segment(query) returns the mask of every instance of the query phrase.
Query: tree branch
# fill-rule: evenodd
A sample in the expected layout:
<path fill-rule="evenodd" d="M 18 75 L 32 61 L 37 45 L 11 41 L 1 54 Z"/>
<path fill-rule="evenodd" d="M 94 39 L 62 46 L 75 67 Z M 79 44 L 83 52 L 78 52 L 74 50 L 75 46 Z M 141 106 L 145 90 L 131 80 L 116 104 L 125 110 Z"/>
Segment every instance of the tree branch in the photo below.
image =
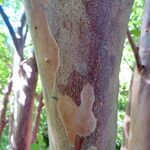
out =
<path fill-rule="evenodd" d="M 135 46 L 137 45 L 135 44 L 133 39 L 130 33 L 129 29 L 127 29 L 127 37 L 133 52 L 135 57 L 136 65 L 137 63 L 137 68 L 140 73 L 143 72 L 144 68 L 144 67 L 141 63 L 141 61 L 139 55 L 139 47 Z"/>
<path fill-rule="evenodd" d="M 23 13 L 20 21 L 21 22 L 21 26 L 19 27 L 18 28 L 18 32 L 22 39 L 23 35 L 23 27 L 24 27 L 26 22 L 26 18 L 25 13 Z"/>
<path fill-rule="evenodd" d="M 10 92 L 11 94 L 12 86 L 12 79 L 10 78 L 7 86 L 4 91 L 4 96 L 2 100 L 3 105 L 1 110 L 0 111 L 0 137 L 1 135 L 3 130 L 6 124 L 6 111 L 9 98 Z"/>
<path fill-rule="evenodd" d="M 26 30 L 22 40 L 23 40 L 23 49 L 25 47 L 25 43 L 28 31 L 28 24 L 26 27 Z"/>
<path fill-rule="evenodd" d="M 21 49 L 21 44 L 17 38 L 13 28 L 8 18 L 8 17 L 4 11 L 1 5 L 0 6 L 0 13 L 7 27 L 12 38 L 14 44 L 17 52 L 21 59 L 23 59 L 23 55 Z"/>
<path fill-rule="evenodd" d="M 40 118 L 41 112 L 44 105 L 43 100 L 43 96 L 42 91 L 40 95 L 38 98 L 39 104 L 37 108 L 37 113 L 35 119 L 34 125 L 32 133 L 32 143 L 36 142 L 35 141 L 38 130 Z"/>
<path fill-rule="evenodd" d="M 21 22 L 21 26 L 17 28 L 19 29 L 17 29 L 18 31 L 19 36 L 20 34 L 20 39 L 19 40 L 21 44 L 22 49 L 23 51 L 25 40 L 24 41 L 23 29 L 24 27 L 26 22 L 26 18 L 25 13 L 23 13 L 20 21 Z M 26 30 L 25 35 L 26 37 L 27 32 Z"/>

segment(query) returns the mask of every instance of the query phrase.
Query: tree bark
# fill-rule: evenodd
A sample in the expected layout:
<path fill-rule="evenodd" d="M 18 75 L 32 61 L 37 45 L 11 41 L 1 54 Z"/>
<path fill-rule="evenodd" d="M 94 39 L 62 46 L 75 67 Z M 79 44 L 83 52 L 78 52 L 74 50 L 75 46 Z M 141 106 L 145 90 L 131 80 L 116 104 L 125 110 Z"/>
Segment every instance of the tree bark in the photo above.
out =
<path fill-rule="evenodd" d="M 34 122 L 33 126 L 32 135 L 32 143 L 31 141 L 32 144 L 35 143 L 38 131 L 40 120 L 40 116 L 42 112 L 42 109 L 44 105 L 43 100 L 43 96 L 42 91 L 40 95 L 38 95 L 37 99 L 39 104 L 38 104 L 37 108 Z"/>
<path fill-rule="evenodd" d="M 24 12 L 20 20 L 20 26 L 17 27 L 17 34 L 16 34 L 14 29 L 9 20 L 9 18 L 4 11 L 1 5 L 0 6 L 0 13 L 8 29 L 16 50 L 14 54 L 13 69 L 13 74 L 12 76 L 13 84 L 14 100 L 11 106 L 10 127 L 10 150 L 28 150 L 30 147 L 32 135 L 32 113 L 33 103 L 34 97 L 33 97 L 35 90 L 37 81 L 38 71 L 37 73 L 37 68 L 35 60 L 35 57 L 30 58 L 26 60 L 24 58 L 24 52 L 23 52 L 27 35 L 28 27 L 26 27 L 26 17 Z M 19 35 L 19 38 L 16 36 Z"/>
<path fill-rule="evenodd" d="M 28 21 L 31 31 L 32 38 L 36 49 L 36 58 L 38 63 L 38 67 L 41 78 L 46 109 L 47 113 L 49 133 L 51 148 L 54 150 L 69 150 L 73 149 L 80 150 L 113 150 L 115 147 L 116 121 L 118 82 L 118 77 L 121 58 L 124 40 L 125 38 L 132 0 L 119 1 L 117 0 L 109 1 L 111 0 L 94 0 L 90 1 L 84 0 L 72 0 L 68 1 L 48 0 L 43 1 L 35 0 L 25 0 L 25 5 Z"/>
<path fill-rule="evenodd" d="M 32 138 L 32 111 L 34 98 L 34 94 L 36 86 L 37 80 L 37 76 L 38 74 L 36 65 L 35 58 L 33 57 L 23 62 L 21 63 L 23 64 L 18 63 L 16 56 L 14 61 L 13 78 L 13 89 L 15 100 L 14 98 L 13 108 L 11 116 L 10 128 L 10 150 L 29 150 Z"/>
<path fill-rule="evenodd" d="M 8 84 L 4 90 L 3 94 L 4 94 L 2 101 L 2 106 L 0 110 L 0 139 L 2 134 L 4 128 L 6 124 L 6 114 L 7 106 L 9 99 L 10 93 L 11 95 L 12 87 L 12 77 L 10 77 Z"/>
<path fill-rule="evenodd" d="M 141 30 L 141 34 L 139 42 L 139 55 L 141 63 L 143 67 L 143 71 L 139 73 L 137 67 L 135 70 L 131 91 L 131 97 L 130 104 L 131 102 L 130 109 L 130 124 L 128 141 L 127 145 L 128 145 L 127 149 L 130 150 L 149 150 L 150 148 L 150 141 L 149 143 L 150 131 L 149 125 L 150 123 L 150 106 L 149 108 L 150 103 L 149 99 L 150 99 L 150 53 L 150 43 L 149 45 L 150 37 L 150 0 L 145 0 L 145 5 L 143 21 Z"/>

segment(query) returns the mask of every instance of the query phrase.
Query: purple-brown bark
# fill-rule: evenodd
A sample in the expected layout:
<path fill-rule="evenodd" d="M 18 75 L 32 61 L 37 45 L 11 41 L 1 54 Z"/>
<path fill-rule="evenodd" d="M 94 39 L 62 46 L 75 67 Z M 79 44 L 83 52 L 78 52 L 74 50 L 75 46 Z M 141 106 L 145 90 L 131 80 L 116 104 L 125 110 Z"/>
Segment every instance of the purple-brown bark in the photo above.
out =
<path fill-rule="evenodd" d="M 143 20 L 139 45 L 139 57 L 143 69 L 142 72 L 138 72 L 136 67 L 132 84 L 131 90 L 130 105 L 130 122 L 129 135 L 127 143 L 127 149 L 130 150 L 136 149 L 143 150 L 149 150 L 150 148 L 150 144 L 149 140 L 150 134 L 150 130 L 149 126 L 150 120 L 150 106 L 149 108 L 150 102 L 149 100 L 150 96 L 150 47 L 149 43 L 150 37 L 150 0 L 146 0 L 145 3 L 144 15 Z"/>
<path fill-rule="evenodd" d="M 35 59 L 34 57 L 29 59 L 24 62 L 19 66 L 15 66 L 13 77 L 13 90 L 15 97 L 13 108 L 13 111 L 11 116 L 12 123 L 11 121 L 10 143 L 10 149 L 13 150 L 29 150 L 31 142 L 32 136 L 32 111 L 34 98 L 34 94 L 36 86 L 37 80 L 37 69 Z M 19 69 L 17 73 L 16 70 L 16 69 Z"/>
<path fill-rule="evenodd" d="M 2 103 L 2 107 L 0 111 L 0 138 L 2 134 L 2 132 L 6 124 L 6 116 L 7 106 L 9 99 L 10 94 L 12 89 L 12 80 L 10 77 L 8 84 L 4 90 L 3 95 Z"/>
<path fill-rule="evenodd" d="M 130 0 L 121 1 L 113 0 L 115 1 L 104 0 L 106 1 L 94 0 L 90 1 L 82 0 L 59 1 L 55 0 L 48 1 L 26 0 L 25 3 L 27 15 L 33 40 L 36 50 L 36 55 L 43 88 L 43 92 L 45 100 L 45 104 L 47 112 L 50 141 L 53 150 L 70 150 L 74 149 L 79 150 L 112 150 L 115 148 L 116 120 L 118 84 L 119 69 L 124 41 L 126 33 L 127 25 L 128 20 L 132 3 Z"/>
<path fill-rule="evenodd" d="M 12 77 L 13 85 L 14 100 L 12 105 L 11 106 L 10 127 L 10 142 L 9 149 L 12 150 L 29 150 L 32 138 L 32 112 L 34 96 L 37 80 L 38 73 L 36 64 L 35 57 L 31 57 L 31 58 L 25 60 L 24 57 L 24 52 L 23 52 L 27 35 L 28 28 L 26 26 L 26 19 L 25 12 L 22 16 L 20 21 L 21 25 L 17 28 L 17 34 L 21 37 L 17 37 L 12 25 L 11 24 L 8 17 L 5 13 L 1 5 L 0 6 L 0 13 L 9 31 L 13 41 L 16 50 L 14 54 L 13 67 L 13 73 Z M 25 32 L 24 34 L 24 30 L 25 28 Z"/>

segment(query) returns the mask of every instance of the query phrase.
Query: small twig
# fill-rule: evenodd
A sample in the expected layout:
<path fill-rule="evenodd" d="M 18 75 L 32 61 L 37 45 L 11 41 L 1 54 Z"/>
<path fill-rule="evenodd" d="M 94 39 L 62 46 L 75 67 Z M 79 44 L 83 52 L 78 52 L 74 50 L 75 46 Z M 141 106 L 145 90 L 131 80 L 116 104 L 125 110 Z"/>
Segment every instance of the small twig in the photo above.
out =
<path fill-rule="evenodd" d="M 139 55 L 139 46 L 138 48 L 134 42 L 129 30 L 127 28 L 127 37 L 133 52 L 135 57 L 136 65 L 137 63 L 137 68 L 140 73 L 143 72 L 144 68 L 144 67 L 141 63 L 141 61 Z"/>
<path fill-rule="evenodd" d="M 32 143 L 34 143 L 36 139 L 37 134 L 39 125 L 40 117 L 42 110 L 42 109 L 44 105 L 43 100 L 43 96 L 42 91 L 38 99 L 39 103 L 38 107 L 37 108 L 37 114 L 36 115 L 34 124 L 32 134 Z"/>
<path fill-rule="evenodd" d="M 132 72 L 133 70 L 133 69 L 130 65 L 127 59 L 123 56 L 123 59 L 128 66 L 131 70 Z"/>
<path fill-rule="evenodd" d="M 29 44 L 24 46 L 24 48 L 34 45 L 31 43 Z"/>

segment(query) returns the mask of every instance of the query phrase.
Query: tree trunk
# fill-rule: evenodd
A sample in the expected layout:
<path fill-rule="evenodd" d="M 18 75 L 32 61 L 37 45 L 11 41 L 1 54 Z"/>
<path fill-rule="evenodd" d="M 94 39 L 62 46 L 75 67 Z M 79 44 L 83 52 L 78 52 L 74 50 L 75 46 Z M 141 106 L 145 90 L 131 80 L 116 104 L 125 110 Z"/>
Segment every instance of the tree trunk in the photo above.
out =
<path fill-rule="evenodd" d="M 150 134 L 150 127 L 149 129 L 150 121 L 150 100 L 149 102 L 150 96 L 150 47 L 150 43 L 149 45 L 150 37 L 150 0 L 146 0 L 145 3 L 144 15 L 143 20 L 139 45 L 139 55 L 141 63 L 143 67 L 143 71 L 140 73 L 136 69 L 134 74 L 132 86 L 131 91 L 131 96 L 130 115 L 130 124 L 128 141 L 127 145 L 128 145 L 127 149 L 130 150 L 149 150 L 150 148 L 150 144 L 149 140 Z"/>
<path fill-rule="evenodd" d="M 40 118 L 42 111 L 42 109 L 44 105 L 43 100 L 43 96 L 42 91 L 41 93 L 37 98 L 39 104 L 38 104 L 36 112 L 35 119 L 33 124 L 32 137 L 32 144 L 36 142 L 36 139 L 38 132 L 40 122 Z"/>
<path fill-rule="evenodd" d="M 26 12 L 31 31 L 32 38 L 36 49 L 36 57 L 41 78 L 48 120 L 49 133 L 51 148 L 54 150 L 69 150 L 73 149 L 80 150 L 113 150 L 115 146 L 117 99 L 118 87 L 118 77 L 123 45 L 126 33 L 128 20 L 132 3 L 132 0 L 119 1 L 117 0 L 112 1 L 108 0 L 94 0 L 90 1 L 84 0 L 71 0 L 67 1 L 49 0 L 42 1 L 34 0 L 25 0 Z"/>
<path fill-rule="evenodd" d="M 33 57 L 23 62 L 18 62 L 16 56 L 14 60 L 13 79 L 13 90 L 15 98 L 14 100 L 12 113 L 11 117 L 10 128 L 10 150 L 29 150 L 32 138 L 32 111 L 34 98 L 34 94 L 36 86 L 37 80 L 37 76 L 38 74 L 36 65 L 35 58 Z"/>
<path fill-rule="evenodd" d="M 10 144 L 9 149 L 12 150 L 29 150 L 32 138 L 32 113 L 33 103 L 34 97 L 33 97 L 35 90 L 37 82 L 37 75 L 38 77 L 37 66 L 35 61 L 35 57 L 30 58 L 26 60 L 24 58 L 24 50 L 26 38 L 27 37 L 28 27 L 26 27 L 26 17 L 24 12 L 20 20 L 20 24 L 17 28 L 17 32 L 16 33 L 14 29 L 10 22 L 8 17 L 4 11 L 1 5 L 0 6 L 0 13 L 8 29 L 16 50 L 14 54 L 13 68 L 13 72 L 12 79 L 13 85 L 14 99 L 12 103 L 13 104 L 10 104 L 11 111 L 10 120 Z M 5 97 L 6 101 L 5 105 L 7 104 L 8 94 L 10 93 L 6 93 Z M 5 108 L 2 112 L 1 115 L 5 116 Z"/>
<path fill-rule="evenodd" d="M 7 121 L 6 120 L 6 114 L 7 106 L 9 99 L 10 93 L 11 95 L 12 87 L 12 77 L 10 77 L 8 84 L 4 90 L 3 95 L 4 93 L 2 101 L 2 106 L 0 110 L 0 140 L 1 138 L 2 133 Z"/>

